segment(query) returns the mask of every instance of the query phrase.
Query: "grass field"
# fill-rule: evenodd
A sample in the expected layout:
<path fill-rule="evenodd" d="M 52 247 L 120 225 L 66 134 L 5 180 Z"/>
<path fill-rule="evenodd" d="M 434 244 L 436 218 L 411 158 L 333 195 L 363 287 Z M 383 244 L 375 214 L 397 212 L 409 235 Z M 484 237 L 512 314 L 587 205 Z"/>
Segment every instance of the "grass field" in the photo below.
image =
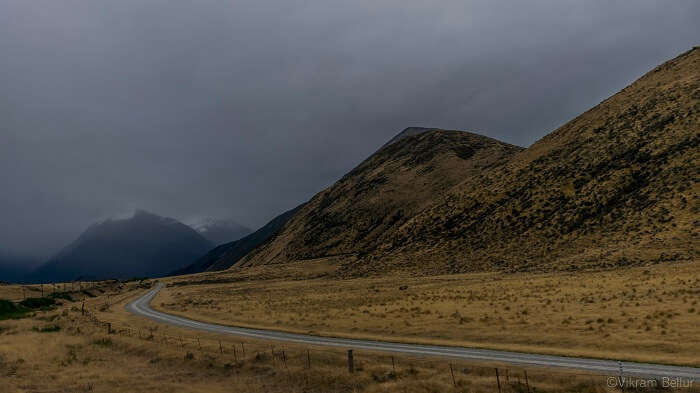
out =
<path fill-rule="evenodd" d="M 493 273 L 422 278 L 404 277 L 338 280 L 326 276 L 337 264 L 318 260 L 306 268 L 295 264 L 282 269 L 262 267 L 241 271 L 163 279 L 169 286 L 154 300 L 154 307 L 204 320 L 332 335 L 485 347 L 698 365 L 698 351 L 700 268 L 698 263 L 663 265 L 620 271 L 501 275 Z M 605 377 L 559 369 L 523 368 L 510 365 L 464 362 L 359 351 L 355 352 L 355 374 L 348 373 L 346 350 L 249 340 L 171 327 L 129 314 L 123 306 L 145 292 L 153 282 L 105 282 L 93 284 L 87 292 L 67 291 L 72 301 L 59 297 L 54 308 L 30 312 L 25 318 L 0 321 L 0 392 L 337 392 L 497 392 L 496 367 L 503 392 L 558 392 L 611 392 Z M 21 299 L 24 291 L 20 286 L 4 286 L 1 291 L 10 298 Z M 112 334 L 107 334 L 104 324 L 94 324 L 88 314 L 112 325 Z M 678 390 L 697 393 L 698 386 Z M 81 315 L 83 301 L 88 315 Z"/>
<path fill-rule="evenodd" d="M 175 278 L 153 302 L 154 308 L 202 320 L 234 325 L 260 327 L 334 336 L 377 338 L 389 340 L 483 347 L 555 354 L 632 360 L 698 366 L 700 360 L 700 317 L 700 262 L 686 262 L 606 271 L 539 274 L 509 274 L 489 273 L 415 278 L 407 276 L 337 280 L 310 274 L 304 279 L 290 280 L 284 276 L 277 278 L 264 272 L 220 273 L 216 275 Z M 318 261 L 313 271 L 320 272 L 332 265 Z"/>
<path fill-rule="evenodd" d="M 348 372 L 345 350 L 290 345 L 268 342 L 259 342 L 190 331 L 152 323 L 146 319 L 133 317 L 125 311 L 124 304 L 146 290 L 135 285 L 105 285 L 101 287 L 105 294 L 85 299 L 86 309 L 100 320 L 112 322 L 112 334 L 107 334 L 103 324 L 94 324 L 89 315 L 82 315 L 82 301 L 66 302 L 51 311 L 37 313 L 32 317 L 14 320 L 0 321 L 0 391 L 5 392 L 311 392 L 498 392 L 495 368 L 499 368 L 499 381 L 504 392 L 522 392 L 530 388 L 542 392 L 610 392 L 603 377 L 560 370 L 514 368 L 501 365 L 452 362 L 442 359 L 415 358 L 356 351 L 354 374 Z"/>

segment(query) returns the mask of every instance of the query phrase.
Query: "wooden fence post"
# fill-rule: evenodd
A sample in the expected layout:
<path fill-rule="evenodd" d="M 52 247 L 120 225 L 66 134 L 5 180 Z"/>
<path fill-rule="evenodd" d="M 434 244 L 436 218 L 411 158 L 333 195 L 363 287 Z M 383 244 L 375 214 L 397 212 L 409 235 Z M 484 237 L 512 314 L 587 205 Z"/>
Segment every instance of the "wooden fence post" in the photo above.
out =
<path fill-rule="evenodd" d="M 107 333 L 108 335 L 111 334 L 112 330 L 111 329 L 111 323 L 107 323 Z"/>
<path fill-rule="evenodd" d="M 311 367 L 310 352 L 307 348 L 307 369 L 310 369 Z"/>
<path fill-rule="evenodd" d="M 453 383 L 453 386 L 456 387 L 456 382 L 455 378 L 452 364 L 450 362 L 449 367 L 450 365 L 450 370 Z"/>
<path fill-rule="evenodd" d="M 527 392 L 529 393 L 530 391 L 529 381 L 528 379 L 527 372 L 528 371 L 524 370 L 524 375 L 526 383 Z"/>
<path fill-rule="evenodd" d="M 221 341 L 219 340 L 220 353 L 223 354 L 223 349 Z"/>
<path fill-rule="evenodd" d="M 349 349 L 347 353 L 348 357 L 348 369 L 349 373 L 354 373 L 354 361 L 353 350 L 351 349 Z"/>
<path fill-rule="evenodd" d="M 237 350 L 235 345 L 233 346 L 234 352 L 234 358 L 237 363 L 238 361 Z"/>
<path fill-rule="evenodd" d="M 391 358 L 392 362 L 392 367 L 394 374 L 396 371 L 395 362 L 395 358 L 392 354 Z"/>
<path fill-rule="evenodd" d="M 497 384 L 499 393 L 501 393 L 501 387 L 499 373 L 498 368 L 496 368 L 495 371 L 496 372 Z"/>

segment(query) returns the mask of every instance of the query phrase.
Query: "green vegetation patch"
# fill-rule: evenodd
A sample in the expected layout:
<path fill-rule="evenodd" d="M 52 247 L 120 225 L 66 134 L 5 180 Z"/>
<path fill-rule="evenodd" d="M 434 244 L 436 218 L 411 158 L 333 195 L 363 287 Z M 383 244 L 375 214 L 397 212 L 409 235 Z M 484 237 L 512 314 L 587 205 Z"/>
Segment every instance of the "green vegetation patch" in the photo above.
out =
<path fill-rule="evenodd" d="M 90 291 L 86 290 L 82 290 L 81 292 L 85 295 L 91 298 L 93 298 L 97 296 L 93 294 Z"/>
<path fill-rule="evenodd" d="M 69 293 L 61 292 L 54 292 L 50 294 L 49 293 L 49 298 L 56 299 L 62 299 L 67 300 L 72 302 L 73 300 Z"/>
<path fill-rule="evenodd" d="M 39 309 L 44 310 L 49 309 L 56 304 L 55 299 L 48 297 L 44 297 L 40 298 L 28 298 L 23 300 L 18 304 L 24 307 L 30 309 Z"/>
<path fill-rule="evenodd" d="M 47 325 L 49 326 L 37 327 L 33 327 L 33 331 L 41 333 L 48 333 L 57 332 L 61 330 L 60 326 L 56 325 Z"/>
<path fill-rule="evenodd" d="M 45 297 L 40 298 L 27 298 L 18 303 L 8 300 L 0 299 L 0 320 L 15 319 L 26 317 L 34 311 L 44 311 L 51 310 L 56 303 L 55 298 Z"/>
<path fill-rule="evenodd" d="M 13 319 L 21 318 L 25 316 L 31 311 L 27 308 L 15 303 L 11 301 L 0 299 L 0 320 Z"/>

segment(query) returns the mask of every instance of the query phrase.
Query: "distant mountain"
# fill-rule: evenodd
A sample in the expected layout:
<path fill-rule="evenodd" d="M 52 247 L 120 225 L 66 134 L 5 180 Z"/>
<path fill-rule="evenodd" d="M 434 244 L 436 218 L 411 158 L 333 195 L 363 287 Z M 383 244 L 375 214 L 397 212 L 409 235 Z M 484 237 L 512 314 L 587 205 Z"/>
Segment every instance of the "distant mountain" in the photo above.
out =
<path fill-rule="evenodd" d="M 252 233 L 252 230 L 232 220 L 213 219 L 209 218 L 191 226 L 199 233 L 213 244 L 218 245 L 226 243 L 240 239 Z"/>
<path fill-rule="evenodd" d="M 191 274 L 206 271 L 215 271 L 228 269 L 235 264 L 249 252 L 275 236 L 287 222 L 303 205 L 301 205 L 282 214 L 276 217 L 264 226 L 253 233 L 239 240 L 219 245 L 198 259 L 193 263 L 185 268 L 174 271 L 169 275 L 176 275 Z"/>
<path fill-rule="evenodd" d="M 549 134 L 525 150 L 475 134 L 420 128 L 408 128 L 328 189 L 319 193 L 292 217 L 279 234 L 244 257 L 236 266 L 281 263 L 340 255 L 339 275 L 351 276 L 377 274 L 400 270 L 424 275 L 487 270 L 569 270 L 636 265 L 700 258 L 699 233 L 700 125 L 700 48 L 695 48 L 655 68 L 618 93 Z"/>
<path fill-rule="evenodd" d="M 484 170 L 501 167 L 522 148 L 469 132 L 413 127 L 404 130 L 358 166 L 329 188 L 316 195 L 294 215 L 281 232 L 273 239 L 247 255 L 238 265 L 278 263 L 334 256 L 360 257 L 374 253 L 386 247 L 386 239 L 423 210 L 441 201 L 450 189 L 465 179 L 481 175 Z"/>
<path fill-rule="evenodd" d="M 53 258 L 33 272 L 30 278 L 34 281 L 57 281 L 70 280 L 78 278 L 89 279 L 107 278 L 156 277 L 183 266 L 207 252 L 213 245 L 193 229 L 174 219 L 161 217 L 144 211 L 136 211 L 130 219 L 111 219 L 92 225 L 76 240 L 66 247 Z"/>
<path fill-rule="evenodd" d="M 0 255 L 0 282 L 22 282 L 32 270 L 35 265 L 36 267 L 36 261 L 27 258 L 17 257 L 6 255 Z"/>

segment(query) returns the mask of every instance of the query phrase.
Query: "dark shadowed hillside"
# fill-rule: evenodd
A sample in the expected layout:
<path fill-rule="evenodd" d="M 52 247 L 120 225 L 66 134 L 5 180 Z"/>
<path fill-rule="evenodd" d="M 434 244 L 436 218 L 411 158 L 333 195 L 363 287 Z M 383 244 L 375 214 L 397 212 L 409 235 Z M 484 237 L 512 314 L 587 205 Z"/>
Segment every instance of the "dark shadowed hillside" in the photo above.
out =
<path fill-rule="evenodd" d="M 280 231 L 292 215 L 304 205 L 302 205 L 288 211 L 276 217 L 263 227 L 251 234 L 239 240 L 219 245 L 202 256 L 189 266 L 171 273 L 171 275 L 177 275 L 197 273 L 205 271 L 211 271 L 224 270 L 229 268 L 235 264 L 249 252 L 267 241 Z"/>
<path fill-rule="evenodd" d="M 297 213 L 274 239 L 255 250 L 243 260 L 240 264 L 277 263 L 307 259 L 342 255 L 359 256 L 371 254 L 381 248 L 391 234 L 419 212 L 441 200 L 446 192 L 466 178 L 477 176 L 485 170 L 503 165 L 514 154 L 523 149 L 469 132 L 421 128 L 409 128 L 399 135 L 329 188 L 316 195 Z"/>
<path fill-rule="evenodd" d="M 173 219 L 161 217 L 144 211 L 137 211 L 132 218 L 124 219 L 112 219 L 92 225 L 75 241 L 64 249 L 51 260 L 37 269 L 30 278 L 35 281 L 64 281 L 79 278 L 126 278 L 148 276 L 161 276 L 174 269 L 185 265 L 205 253 L 212 245 L 193 229 Z"/>
<path fill-rule="evenodd" d="M 207 219 L 191 227 L 199 233 L 213 244 L 218 245 L 231 242 L 242 238 L 252 233 L 252 230 L 232 220 L 218 219 Z"/>
<path fill-rule="evenodd" d="M 0 254 L 0 282 L 19 282 L 23 281 L 36 265 L 36 261 L 32 260 L 32 259 Z"/>

